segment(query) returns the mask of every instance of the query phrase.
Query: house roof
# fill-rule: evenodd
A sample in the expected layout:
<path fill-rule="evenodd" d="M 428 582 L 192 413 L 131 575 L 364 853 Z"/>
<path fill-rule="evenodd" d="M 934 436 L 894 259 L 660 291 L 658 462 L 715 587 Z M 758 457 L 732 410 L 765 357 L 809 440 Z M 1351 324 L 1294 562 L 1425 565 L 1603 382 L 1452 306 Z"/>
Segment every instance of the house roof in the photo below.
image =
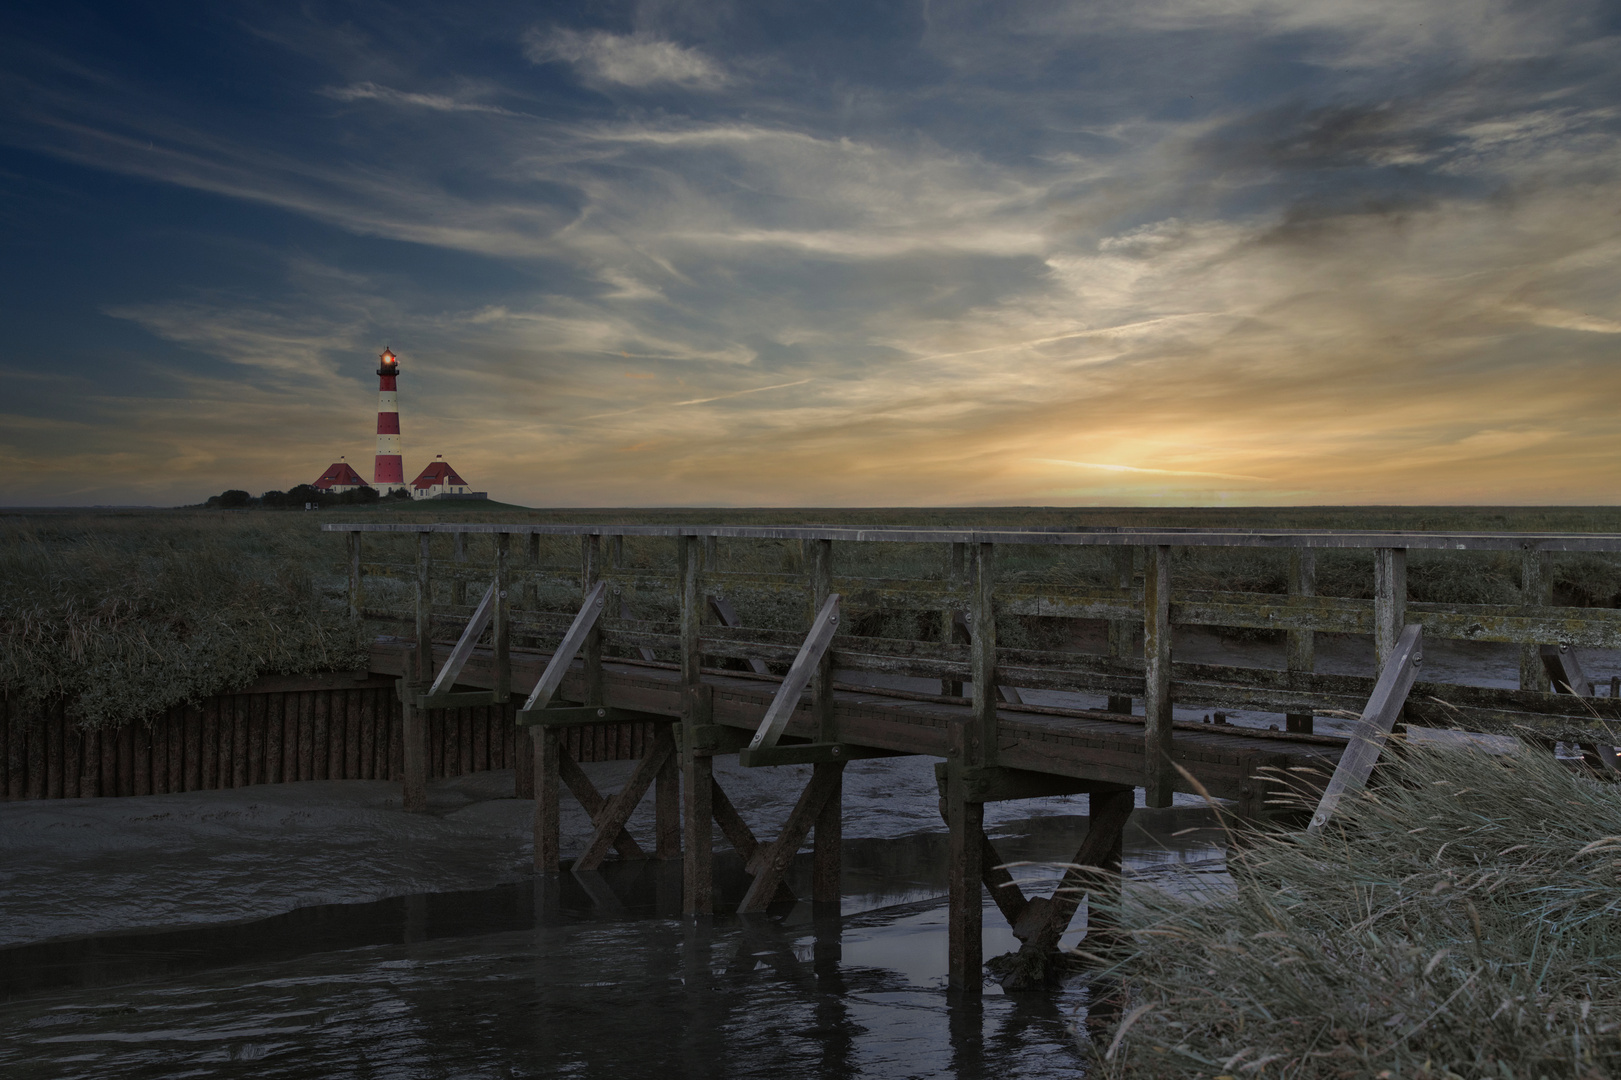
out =
<path fill-rule="evenodd" d="M 367 486 L 364 480 L 348 463 L 340 461 L 331 465 L 312 486 L 323 490 L 338 486 Z"/>
<path fill-rule="evenodd" d="M 420 489 L 440 485 L 466 486 L 466 482 L 444 460 L 436 460 L 428 465 L 414 481 L 412 487 Z"/>

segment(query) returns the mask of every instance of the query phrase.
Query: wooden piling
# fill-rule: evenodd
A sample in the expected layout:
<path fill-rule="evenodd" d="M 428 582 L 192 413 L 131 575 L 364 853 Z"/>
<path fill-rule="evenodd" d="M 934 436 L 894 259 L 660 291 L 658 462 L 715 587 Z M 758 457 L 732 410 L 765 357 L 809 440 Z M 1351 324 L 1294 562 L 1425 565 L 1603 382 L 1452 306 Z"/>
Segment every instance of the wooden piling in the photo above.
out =
<path fill-rule="evenodd" d="M 968 801 L 963 781 L 963 768 L 969 762 L 975 740 L 967 725 L 956 721 L 948 727 L 947 767 L 944 800 L 949 835 L 948 850 L 948 988 L 972 998 L 981 995 L 983 982 L 982 907 L 983 845 L 984 803 Z"/>
<path fill-rule="evenodd" d="M 536 749 L 533 755 L 532 787 L 535 804 L 533 819 L 533 861 L 537 873 L 556 873 L 560 868 L 560 806 L 561 784 L 560 778 L 561 750 L 556 727 L 540 726 L 529 729 Z"/>
<path fill-rule="evenodd" d="M 167 715 L 158 715 L 147 726 L 149 737 L 149 791 L 153 794 L 167 794 Z"/>
<path fill-rule="evenodd" d="M 171 793 L 178 793 L 187 790 L 185 783 L 185 755 L 188 721 L 188 716 L 191 710 L 188 706 L 180 705 L 170 709 L 168 740 L 168 769 L 169 789 Z"/>
<path fill-rule="evenodd" d="M 424 812 L 427 808 L 428 749 L 427 712 L 416 705 L 414 689 L 407 683 L 405 699 L 402 704 L 402 721 L 401 725 L 403 808 L 411 812 Z"/>
<path fill-rule="evenodd" d="M 312 690 L 298 693 L 298 780 L 307 781 L 316 779 L 315 761 L 316 757 L 315 726 L 315 694 Z"/>
<path fill-rule="evenodd" d="M 201 790 L 203 786 L 203 768 L 202 755 L 204 720 L 204 708 L 200 705 L 188 705 L 185 710 L 184 761 L 184 790 L 189 791 Z"/>
<path fill-rule="evenodd" d="M 330 778 L 331 754 L 331 709 L 330 691 L 318 690 L 313 693 L 312 740 L 312 754 L 313 780 L 326 780 Z"/>
<path fill-rule="evenodd" d="M 345 756 L 344 779 L 357 779 L 361 777 L 362 741 L 362 692 L 356 689 L 344 690 L 346 719 L 345 732 Z"/>
<path fill-rule="evenodd" d="M 712 749 L 700 743 L 699 733 L 713 722 L 713 688 L 702 685 L 701 672 L 700 637 L 704 602 L 702 588 L 702 550 L 695 535 L 678 537 L 678 567 L 680 586 L 680 653 L 682 696 L 681 781 L 683 811 L 683 912 L 689 915 L 713 914 L 713 778 Z"/>
<path fill-rule="evenodd" d="M 247 742 L 245 782 L 248 786 L 266 783 L 268 772 L 266 760 L 267 728 L 267 709 L 266 694 L 243 695 L 247 709 Z M 238 756 L 243 756 L 239 749 Z"/>
<path fill-rule="evenodd" d="M 100 770 L 100 796 L 113 797 L 123 794 L 119 789 L 118 748 L 118 729 L 103 726 L 99 732 Z"/>
<path fill-rule="evenodd" d="M 77 725 L 70 721 L 65 723 L 63 735 L 63 794 L 65 798 L 79 798 L 81 787 L 83 730 Z"/>
<path fill-rule="evenodd" d="M 970 671 L 972 694 L 973 725 L 968 734 L 970 741 L 968 753 L 975 764 L 994 764 L 998 755 L 998 729 L 996 679 L 996 631 L 994 603 L 994 545 L 982 542 L 971 551 L 973 577 L 969 619 L 971 624 Z"/>
<path fill-rule="evenodd" d="M 129 723 L 119 726 L 117 744 L 118 770 L 118 791 L 121 796 L 128 796 L 140 794 L 136 787 L 135 776 L 135 758 L 134 729 L 137 725 Z"/>
<path fill-rule="evenodd" d="M 1151 807 L 1171 806 L 1175 775 L 1172 763 L 1171 630 L 1169 615 L 1170 593 L 1170 546 L 1156 545 L 1146 549 L 1144 576 L 1144 645 L 1145 679 L 1144 781 L 1146 804 Z"/>

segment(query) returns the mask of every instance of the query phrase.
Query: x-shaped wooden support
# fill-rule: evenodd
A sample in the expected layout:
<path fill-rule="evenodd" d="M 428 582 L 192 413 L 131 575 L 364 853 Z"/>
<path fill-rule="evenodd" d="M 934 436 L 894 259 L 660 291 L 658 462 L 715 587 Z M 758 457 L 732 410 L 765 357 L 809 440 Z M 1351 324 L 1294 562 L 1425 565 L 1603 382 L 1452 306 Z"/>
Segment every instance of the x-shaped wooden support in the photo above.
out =
<path fill-rule="evenodd" d="M 1083 895 L 1119 874 L 1122 855 L 1121 846 L 1122 830 L 1134 807 L 1134 791 L 1128 787 L 1116 792 L 1089 795 L 1091 813 L 1088 831 L 1055 892 L 1049 897 L 1026 898 L 1010 874 L 989 838 L 981 831 L 983 850 L 982 880 L 1025 949 L 1052 952 L 1067 929 Z M 1088 915 L 1088 936 L 1103 924 L 1100 915 Z"/>
<path fill-rule="evenodd" d="M 645 858 L 645 853 L 625 829 L 625 825 L 653 782 L 675 754 L 676 747 L 668 725 L 660 725 L 652 745 L 636 765 L 630 777 L 618 793 L 605 800 L 564 750 L 559 753 L 559 774 L 592 817 L 595 828 L 584 852 L 575 860 L 574 869 L 593 870 L 602 864 L 610 848 L 616 848 L 624 858 Z"/>
<path fill-rule="evenodd" d="M 740 913 L 761 911 L 778 898 L 783 876 L 832 797 L 841 790 L 843 763 L 818 764 L 776 839 L 768 844 L 754 843 L 753 851 L 746 851 L 740 839 L 747 843 L 755 840 L 728 801 L 724 804 L 730 815 L 721 810 L 724 794 L 715 800 L 716 816 L 728 838 L 744 856 L 754 879 L 738 907 Z"/>

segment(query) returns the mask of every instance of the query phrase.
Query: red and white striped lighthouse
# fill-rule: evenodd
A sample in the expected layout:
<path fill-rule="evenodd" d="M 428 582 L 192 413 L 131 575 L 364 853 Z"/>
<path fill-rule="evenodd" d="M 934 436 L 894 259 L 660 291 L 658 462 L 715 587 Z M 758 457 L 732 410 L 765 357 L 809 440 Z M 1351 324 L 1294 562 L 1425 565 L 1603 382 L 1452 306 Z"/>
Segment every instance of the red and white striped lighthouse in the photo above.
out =
<path fill-rule="evenodd" d="M 396 384 L 398 365 L 397 357 L 385 347 L 377 373 L 380 379 L 377 430 L 377 447 L 374 471 L 374 486 L 383 496 L 404 488 L 402 454 Z"/>

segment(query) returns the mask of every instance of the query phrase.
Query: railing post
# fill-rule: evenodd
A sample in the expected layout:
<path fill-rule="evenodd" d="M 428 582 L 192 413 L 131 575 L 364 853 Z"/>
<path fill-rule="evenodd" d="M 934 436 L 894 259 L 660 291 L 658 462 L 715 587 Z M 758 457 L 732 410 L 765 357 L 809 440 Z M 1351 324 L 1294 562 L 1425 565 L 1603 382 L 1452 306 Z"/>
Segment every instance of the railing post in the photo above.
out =
<path fill-rule="evenodd" d="M 947 563 L 945 569 L 945 580 L 953 590 L 963 589 L 967 583 L 966 566 L 968 544 L 954 542 L 949 545 Z M 941 611 L 941 627 L 940 640 L 942 644 L 951 645 L 957 642 L 956 626 L 959 609 L 949 604 Z M 963 686 L 959 680 L 943 679 L 941 683 L 941 693 L 946 696 L 962 696 Z"/>
<path fill-rule="evenodd" d="M 1136 548 L 1131 546 L 1117 546 L 1111 549 L 1113 582 L 1115 588 L 1129 592 L 1134 581 Z M 1113 620 L 1108 623 L 1108 653 L 1111 658 L 1124 659 L 1131 653 L 1135 635 L 1135 626 L 1131 621 Z M 1107 711 L 1128 715 L 1132 713 L 1132 697 L 1128 695 L 1109 695 L 1107 703 Z"/>
<path fill-rule="evenodd" d="M 702 587 L 702 547 L 696 535 L 678 537 L 678 559 L 681 606 L 680 614 L 682 711 L 681 767 L 683 874 L 683 912 L 688 915 L 713 914 L 713 769 L 711 748 L 700 744 L 700 730 L 712 725 L 712 697 L 701 684 L 700 635 L 704 602 Z"/>
<path fill-rule="evenodd" d="M 1528 547 L 1522 553 L 1522 603 L 1528 606 L 1545 606 L 1551 602 L 1551 556 L 1547 552 Z M 1520 665 L 1520 689 L 1547 693 L 1552 691 L 1552 685 L 1540 655 L 1541 642 L 1522 642 Z"/>
<path fill-rule="evenodd" d="M 528 571 L 524 582 L 522 602 L 526 610 L 532 611 L 539 608 L 538 587 L 535 578 L 540 562 L 540 534 L 530 533 L 527 537 L 526 551 Z"/>
<path fill-rule="evenodd" d="M 349 581 L 348 586 L 350 615 L 351 619 L 359 620 L 364 604 L 362 558 L 362 532 L 352 530 L 349 534 Z"/>
<path fill-rule="evenodd" d="M 1291 598 L 1316 596 L 1315 550 L 1308 548 L 1293 548 L 1290 552 L 1288 591 Z M 1287 671 L 1311 674 L 1315 667 L 1315 634 L 1313 630 L 1291 629 L 1287 631 Z M 1286 729 L 1291 732 L 1310 733 L 1314 731 L 1314 718 L 1312 713 L 1286 714 Z"/>
<path fill-rule="evenodd" d="M 466 564 L 468 560 L 465 532 L 457 531 L 452 534 L 453 540 L 453 561 L 458 564 Z M 466 582 L 459 574 L 452 584 L 452 603 L 458 606 L 466 606 Z"/>
<path fill-rule="evenodd" d="M 828 774 L 829 795 L 815 822 L 813 855 L 812 900 L 816 903 L 838 903 L 841 898 L 842 854 L 842 780 L 843 762 L 821 762 L 813 766 L 814 774 Z M 817 721 L 819 742 L 838 742 L 834 703 L 832 649 L 823 653 L 812 675 L 810 684 L 813 707 Z M 809 542 L 809 576 L 813 609 L 819 611 L 832 593 L 832 540 L 819 539 Z"/>
<path fill-rule="evenodd" d="M 585 705 L 604 705 L 602 657 L 602 634 L 600 618 L 591 628 L 581 649 L 585 675 Z M 596 586 L 600 577 L 600 561 L 601 553 L 600 536 L 596 534 L 581 535 L 582 599 Z"/>
<path fill-rule="evenodd" d="M 994 603 L 994 544 L 980 542 L 973 549 L 973 584 L 970 615 L 973 728 L 969 750 L 973 765 L 995 765 L 998 755 L 996 668 L 996 633 Z"/>
<path fill-rule="evenodd" d="M 511 697 L 511 683 L 509 573 L 510 533 L 495 533 L 495 590 L 493 616 L 492 640 L 495 668 L 495 702 L 504 705 Z"/>
<path fill-rule="evenodd" d="M 1170 587 L 1169 573 L 1170 547 L 1162 545 L 1148 547 L 1144 573 L 1144 648 L 1145 670 L 1144 784 L 1146 806 L 1166 807 L 1171 805 L 1174 786 L 1174 770 L 1172 765 L 1171 630 L 1169 615 Z"/>
<path fill-rule="evenodd" d="M 1394 649 L 1406 621 L 1405 613 L 1407 596 L 1406 548 L 1380 548 L 1375 550 L 1374 638 L 1376 657 L 1376 670 L 1382 671 Z"/>
<path fill-rule="evenodd" d="M 434 671 L 432 644 L 432 613 L 433 601 L 431 571 L 431 532 L 423 531 L 418 534 L 415 630 L 417 669 L 414 673 L 416 680 L 423 686 L 431 684 Z"/>

